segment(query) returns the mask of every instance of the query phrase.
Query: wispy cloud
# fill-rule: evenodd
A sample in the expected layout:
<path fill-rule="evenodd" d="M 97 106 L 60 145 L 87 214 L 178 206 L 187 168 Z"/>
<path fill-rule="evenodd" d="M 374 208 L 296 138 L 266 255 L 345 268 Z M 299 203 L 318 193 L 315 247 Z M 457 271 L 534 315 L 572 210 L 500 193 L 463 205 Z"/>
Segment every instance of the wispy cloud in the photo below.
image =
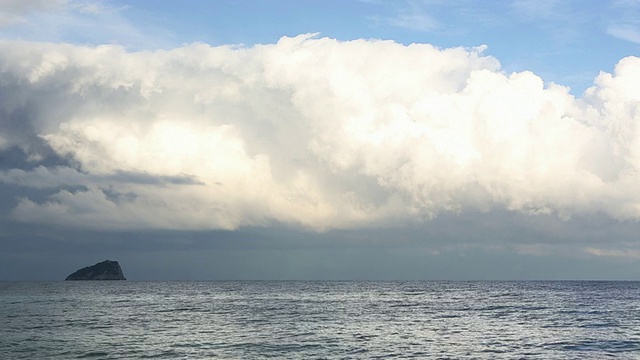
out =
<path fill-rule="evenodd" d="M 557 0 L 514 0 L 511 4 L 511 6 L 519 15 L 530 18 L 541 19 L 556 19 L 565 15 L 560 11 L 560 7 L 567 1 Z"/>
<path fill-rule="evenodd" d="M 640 1 L 634 0 L 619 0 L 613 2 L 611 6 L 611 11 L 606 17 L 607 24 L 606 29 L 607 34 L 622 40 L 640 44 Z"/>
<path fill-rule="evenodd" d="M 590 247 L 584 250 L 587 254 L 600 257 L 627 258 L 630 259 L 640 259 L 640 250 L 632 249 L 606 249 Z"/>
<path fill-rule="evenodd" d="M 424 12 L 405 12 L 397 15 L 388 19 L 387 21 L 390 25 L 416 31 L 427 32 L 433 31 L 437 29 L 439 25 L 435 19 Z"/>
<path fill-rule="evenodd" d="M 102 1 L 75 1 L 70 5 L 82 13 L 93 14 L 95 15 L 102 14 L 116 13 L 125 10 L 130 7 L 126 5 L 117 6 L 109 5 Z"/>
<path fill-rule="evenodd" d="M 58 11 L 64 8 L 68 4 L 67 0 L 2 0 L 0 3 L 0 27 L 20 24 L 28 22 L 29 16 L 35 13 L 40 13 L 54 11 Z"/>
<path fill-rule="evenodd" d="M 25 39 L 37 41 L 66 42 L 81 44 L 95 44 L 116 43 L 133 49 L 142 48 L 161 48 L 167 46 L 167 39 L 171 37 L 166 30 L 145 28 L 150 25 L 133 23 L 125 14 L 131 7 L 124 5 L 117 5 L 102 1 L 56 0 L 48 1 L 42 0 L 16 1 L 10 0 L 0 3 L 0 36 L 6 39 Z"/>
<path fill-rule="evenodd" d="M 436 30 L 441 26 L 439 22 L 431 13 L 430 9 L 430 5 L 428 2 L 410 1 L 404 6 L 398 8 L 397 13 L 388 20 L 390 25 L 412 30 L 424 32 L 430 32 Z"/>
<path fill-rule="evenodd" d="M 634 25 L 612 25 L 607 29 L 607 33 L 610 35 L 620 39 L 640 44 L 640 28 Z"/>
<path fill-rule="evenodd" d="M 391 2 L 377 1 L 371 3 L 382 7 L 388 13 L 383 15 L 369 17 L 369 20 L 379 25 L 388 25 L 414 31 L 425 32 L 430 32 L 439 29 L 441 25 L 435 17 L 431 13 L 427 2 L 418 1 L 396 2 Z"/>

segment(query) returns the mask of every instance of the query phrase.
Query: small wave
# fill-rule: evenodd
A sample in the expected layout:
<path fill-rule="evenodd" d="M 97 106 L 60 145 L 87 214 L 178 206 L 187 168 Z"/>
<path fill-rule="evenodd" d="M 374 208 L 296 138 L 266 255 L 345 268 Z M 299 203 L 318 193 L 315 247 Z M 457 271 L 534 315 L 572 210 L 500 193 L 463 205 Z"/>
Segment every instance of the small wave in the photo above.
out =
<path fill-rule="evenodd" d="M 511 306 L 499 305 L 493 305 L 495 306 L 490 306 L 483 308 L 477 309 L 480 311 L 489 311 L 504 310 L 508 310 L 513 308 Z"/>
<path fill-rule="evenodd" d="M 407 296 L 413 296 L 428 295 L 428 292 L 424 291 L 414 291 L 408 290 L 410 291 L 405 291 L 403 294 Z"/>
<path fill-rule="evenodd" d="M 436 315 L 435 318 L 441 319 L 458 318 L 463 316 L 464 315 L 456 314 L 442 314 L 440 315 Z"/>
<path fill-rule="evenodd" d="M 361 348 L 357 349 L 353 349 L 348 352 L 348 354 L 353 355 L 359 354 L 363 354 L 369 352 L 369 350 L 365 348 Z"/>
<path fill-rule="evenodd" d="M 176 358 L 176 357 L 181 354 L 173 350 L 169 350 L 158 353 L 150 354 L 144 354 L 139 357 L 142 358 L 167 358 L 171 359 L 172 358 Z"/>
<path fill-rule="evenodd" d="M 101 357 L 108 356 L 109 354 L 109 353 L 101 351 L 92 351 L 94 352 L 89 352 L 78 356 L 77 358 L 79 359 L 84 358 L 88 358 Z"/>
<path fill-rule="evenodd" d="M 550 308 L 546 306 L 545 306 L 522 306 L 518 308 L 519 310 L 528 311 L 533 311 L 546 310 Z"/>
<path fill-rule="evenodd" d="M 523 294 L 517 293 L 507 292 L 509 293 L 503 293 L 490 295 L 489 297 L 492 298 L 512 297 L 518 297 L 522 295 Z"/>
<path fill-rule="evenodd" d="M 608 340 L 590 340 L 588 341 L 584 341 L 572 343 L 570 342 L 559 342 L 548 344 L 548 347 L 561 349 L 561 350 L 574 352 L 575 351 L 600 351 L 610 353 L 615 353 L 636 351 L 640 350 L 640 342 L 636 341 Z"/>
<path fill-rule="evenodd" d="M 391 304 L 390 307 L 396 308 L 415 307 L 421 307 L 425 305 L 421 303 L 394 303 L 396 304 Z"/>
<path fill-rule="evenodd" d="M 611 322 L 607 322 L 603 323 L 594 323 L 584 324 L 577 326 L 580 328 L 602 328 L 615 327 L 619 326 L 619 324 Z"/>
<path fill-rule="evenodd" d="M 499 354 L 507 352 L 505 351 L 507 350 L 493 349 L 484 349 L 479 352 L 484 353 L 492 353 Z"/>
<path fill-rule="evenodd" d="M 183 312 L 195 312 L 202 311 L 202 309 L 193 307 L 184 307 L 182 308 L 166 309 L 162 309 L 155 311 L 158 313 L 164 313 Z"/>
<path fill-rule="evenodd" d="M 358 340 L 362 340 L 366 341 L 377 337 L 380 335 L 372 334 L 354 334 L 354 338 Z"/>

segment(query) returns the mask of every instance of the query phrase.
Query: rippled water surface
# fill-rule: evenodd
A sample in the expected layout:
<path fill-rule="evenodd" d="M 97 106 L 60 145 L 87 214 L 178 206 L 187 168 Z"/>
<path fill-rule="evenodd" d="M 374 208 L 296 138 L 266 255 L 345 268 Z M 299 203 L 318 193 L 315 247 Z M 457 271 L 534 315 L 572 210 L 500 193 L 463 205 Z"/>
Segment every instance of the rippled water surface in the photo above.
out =
<path fill-rule="evenodd" d="M 0 359 L 57 359 L 80 358 L 116 359 L 155 358 L 178 359 L 241 358 L 486 358 L 565 359 L 640 358 L 640 282 L 244 282 L 117 282 L 94 282 L 0 283 Z"/>

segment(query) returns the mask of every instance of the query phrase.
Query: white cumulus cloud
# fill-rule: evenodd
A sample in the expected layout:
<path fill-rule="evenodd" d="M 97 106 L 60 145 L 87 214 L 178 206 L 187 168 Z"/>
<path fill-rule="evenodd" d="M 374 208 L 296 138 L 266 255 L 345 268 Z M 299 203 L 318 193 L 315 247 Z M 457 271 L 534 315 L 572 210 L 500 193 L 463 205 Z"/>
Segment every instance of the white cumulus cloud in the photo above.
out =
<path fill-rule="evenodd" d="M 484 47 L 440 49 L 427 44 L 402 45 L 391 41 L 366 40 L 342 41 L 303 35 L 249 48 L 195 44 L 167 51 L 129 52 L 118 46 L 87 47 L 59 44 L 7 41 L 0 43 L 0 94 L 1 147 L 21 146 L 30 136 L 37 136 L 62 157 L 73 159 L 77 168 L 9 170 L 0 173 L 0 182 L 55 190 L 47 199 L 22 198 L 12 213 L 17 220 L 99 228 L 227 229 L 278 222 L 318 230 L 392 224 L 396 221 L 426 220 L 444 211 L 505 209 L 529 213 L 551 213 L 565 218 L 600 212 L 617 219 L 640 219 L 640 81 L 640 58 L 622 58 L 612 74 L 601 73 L 582 98 L 574 98 L 564 86 L 548 84 L 531 72 L 506 74 L 496 59 L 483 54 Z M 186 178 L 194 181 L 137 182 L 122 174 L 143 174 L 161 179 Z M 76 187 L 56 190 L 67 181 Z"/>

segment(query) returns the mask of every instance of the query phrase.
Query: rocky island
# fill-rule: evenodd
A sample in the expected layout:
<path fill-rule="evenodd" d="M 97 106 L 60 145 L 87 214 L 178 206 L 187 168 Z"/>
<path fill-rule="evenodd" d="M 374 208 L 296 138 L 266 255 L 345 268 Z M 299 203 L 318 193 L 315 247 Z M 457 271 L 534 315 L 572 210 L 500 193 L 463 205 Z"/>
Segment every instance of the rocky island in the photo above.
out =
<path fill-rule="evenodd" d="M 126 280 L 119 264 L 117 261 L 106 260 L 91 266 L 85 267 L 74 272 L 65 279 L 66 281 L 73 280 Z"/>

